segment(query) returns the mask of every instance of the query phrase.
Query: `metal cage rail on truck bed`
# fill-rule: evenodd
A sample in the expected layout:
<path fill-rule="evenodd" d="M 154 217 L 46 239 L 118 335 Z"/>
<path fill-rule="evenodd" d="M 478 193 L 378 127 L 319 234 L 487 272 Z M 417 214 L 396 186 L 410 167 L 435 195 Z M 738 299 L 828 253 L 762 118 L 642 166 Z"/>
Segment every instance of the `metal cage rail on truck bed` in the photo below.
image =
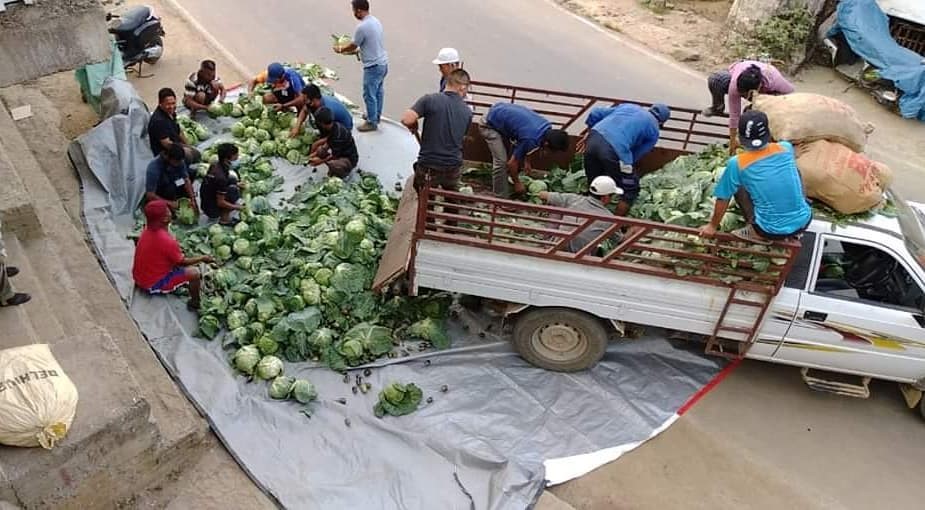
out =
<path fill-rule="evenodd" d="M 409 182 L 403 193 L 392 235 L 376 276 L 375 289 L 382 289 L 407 271 L 411 292 L 417 289 L 415 266 L 419 242 L 430 242 L 502 253 L 514 257 L 525 257 L 517 262 L 529 264 L 531 259 L 543 259 L 609 269 L 618 279 L 620 271 L 729 289 L 724 304 L 707 343 L 707 352 L 728 357 L 743 357 L 756 337 L 771 302 L 786 279 L 800 248 L 799 243 L 776 243 L 768 247 L 750 245 L 721 232 L 712 240 L 702 240 L 695 229 L 610 215 L 600 215 L 560 208 L 442 190 L 426 186 L 417 194 Z M 570 242 L 598 221 L 607 228 L 577 252 L 567 251 Z M 734 306 L 754 309 L 748 327 L 726 323 L 727 315 Z M 618 242 L 604 243 L 621 231 L 626 232 Z M 731 353 L 723 339 L 736 342 Z"/>
<path fill-rule="evenodd" d="M 473 108 L 474 117 L 464 144 L 464 159 L 477 162 L 491 162 L 491 156 L 478 128 L 482 118 L 491 106 L 499 101 L 520 104 L 533 110 L 549 120 L 554 127 L 564 129 L 570 133 L 570 150 L 560 154 L 544 153 L 533 155 L 533 167 L 540 169 L 548 169 L 554 166 L 567 168 L 575 153 L 575 145 L 578 139 L 586 130 L 585 121 L 589 112 L 596 107 L 609 107 L 625 103 L 649 107 L 651 103 L 632 100 L 548 90 L 478 81 L 472 81 L 466 102 Z M 681 155 L 697 152 L 713 144 L 725 144 L 728 140 L 728 126 L 725 116 L 706 117 L 697 109 L 671 106 L 671 117 L 662 128 L 659 141 L 655 148 L 637 164 L 637 169 L 643 174 L 661 167 Z"/>

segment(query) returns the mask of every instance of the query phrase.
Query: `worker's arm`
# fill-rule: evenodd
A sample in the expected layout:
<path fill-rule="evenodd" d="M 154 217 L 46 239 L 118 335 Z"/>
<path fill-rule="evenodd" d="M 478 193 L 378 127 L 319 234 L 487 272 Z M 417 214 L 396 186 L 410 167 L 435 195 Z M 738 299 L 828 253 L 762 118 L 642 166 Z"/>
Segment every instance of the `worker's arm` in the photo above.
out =
<path fill-rule="evenodd" d="M 186 191 L 190 201 L 191 206 L 193 210 L 197 217 L 200 213 L 199 208 L 197 202 L 195 198 L 196 196 L 193 187 L 191 179 L 187 176 L 185 179 L 184 187 Z"/>
<path fill-rule="evenodd" d="M 212 256 L 208 255 L 202 255 L 204 256 L 192 257 L 184 257 L 179 263 L 179 265 L 184 266 L 189 266 L 196 265 L 202 263 L 210 263 L 214 260 Z"/>
<path fill-rule="evenodd" d="M 404 112 L 400 120 L 403 125 L 407 128 L 413 133 L 417 133 L 418 131 L 419 118 L 420 118 L 419 114 L 413 109 L 409 109 Z"/>
<path fill-rule="evenodd" d="M 321 147 L 327 143 L 327 137 L 323 137 L 325 138 L 320 138 L 314 142 L 311 146 L 310 151 L 310 153 L 314 153 L 318 151 Z"/>
<path fill-rule="evenodd" d="M 225 193 L 217 193 L 217 204 L 221 209 L 242 210 L 244 205 L 237 204 L 227 201 Z"/>
<path fill-rule="evenodd" d="M 738 129 L 730 127 L 729 132 L 729 155 L 735 155 L 738 148 L 739 147 L 738 142 Z"/>
<path fill-rule="evenodd" d="M 224 102 L 226 95 L 226 90 L 222 82 L 217 80 L 213 85 L 218 91 L 218 101 Z"/>
<path fill-rule="evenodd" d="M 307 119 L 309 113 L 307 104 L 301 107 L 296 121 L 296 125 L 291 128 L 290 133 L 290 137 L 293 138 L 299 135 L 300 132 L 304 123 Z"/>
<path fill-rule="evenodd" d="M 710 222 L 706 225 L 700 228 L 699 232 L 702 237 L 711 238 L 715 235 L 730 202 L 728 199 L 717 199 L 715 203 L 713 213 Z"/>
<path fill-rule="evenodd" d="M 351 41 L 350 43 L 344 46 L 340 47 L 335 46 L 334 49 L 335 52 L 341 54 L 348 54 L 348 55 L 358 53 L 359 48 L 355 41 Z"/>

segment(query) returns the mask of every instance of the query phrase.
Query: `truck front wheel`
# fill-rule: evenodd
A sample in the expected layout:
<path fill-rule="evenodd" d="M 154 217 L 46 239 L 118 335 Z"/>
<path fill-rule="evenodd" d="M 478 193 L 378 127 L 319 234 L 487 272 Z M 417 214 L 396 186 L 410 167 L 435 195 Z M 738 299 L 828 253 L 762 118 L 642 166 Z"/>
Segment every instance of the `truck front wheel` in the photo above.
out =
<path fill-rule="evenodd" d="M 585 370 L 595 365 L 604 355 L 608 341 L 607 330 L 598 318 L 587 313 L 566 308 L 533 308 L 519 316 L 514 326 L 513 343 L 518 353 L 531 364 L 544 369 L 561 372 L 572 372 Z"/>

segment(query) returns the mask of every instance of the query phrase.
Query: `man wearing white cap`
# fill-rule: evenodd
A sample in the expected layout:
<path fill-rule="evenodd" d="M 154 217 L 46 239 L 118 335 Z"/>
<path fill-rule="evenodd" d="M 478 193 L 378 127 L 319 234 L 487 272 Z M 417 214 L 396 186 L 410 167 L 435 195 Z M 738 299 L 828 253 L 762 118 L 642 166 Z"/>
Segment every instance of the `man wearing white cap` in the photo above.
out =
<path fill-rule="evenodd" d="M 592 214 L 611 216 L 614 214 L 606 207 L 612 200 L 614 196 L 618 197 L 623 194 L 623 190 L 617 186 L 613 178 L 609 176 L 604 175 L 594 178 L 589 187 L 589 195 L 584 195 L 544 191 L 537 194 L 541 200 L 551 206 L 564 208 Z M 598 221 L 583 230 L 569 242 L 568 251 L 575 253 L 609 229 L 612 224 L 602 221 Z M 616 243 L 622 239 L 622 234 L 616 233 L 609 238 Z M 582 218 L 574 218 L 570 220 L 579 225 L 586 221 Z"/>
<path fill-rule="evenodd" d="M 460 59 L 458 51 L 453 48 L 442 48 L 438 53 L 437 57 L 432 62 L 439 67 L 438 68 L 441 74 L 439 85 L 439 92 L 443 92 L 445 89 L 448 77 L 452 71 L 461 67 Z"/>

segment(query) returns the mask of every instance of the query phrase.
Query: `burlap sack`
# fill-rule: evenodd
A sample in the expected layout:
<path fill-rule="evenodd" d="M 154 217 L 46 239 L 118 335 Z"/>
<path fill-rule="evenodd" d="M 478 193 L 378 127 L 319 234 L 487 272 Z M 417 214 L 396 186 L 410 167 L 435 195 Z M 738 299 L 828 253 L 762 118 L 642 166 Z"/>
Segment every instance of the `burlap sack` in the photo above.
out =
<path fill-rule="evenodd" d="M 840 144 L 826 141 L 817 141 L 796 146 L 797 164 L 800 171 L 805 191 L 808 196 L 822 201 L 840 213 L 851 214 L 866 211 L 878 205 L 883 197 L 883 192 L 892 183 L 892 173 L 886 165 L 871 160 L 862 154 L 856 153 L 849 148 Z"/>
<path fill-rule="evenodd" d="M 49 450 L 67 434 L 75 415 L 78 401 L 77 389 L 54 358 L 47 344 L 34 344 L 0 351 L 0 444 L 25 447 L 41 446 Z"/>
<path fill-rule="evenodd" d="M 765 113 L 769 118 L 771 133 L 775 140 L 789 141 L 796 144 L 824 140 L 840 143 L 857 152 L 863 152 L 869 135 L 874 129 L 872 124 L 862 122 L 853 108 L 842 102 L 826 96 L 807 93 L 794 93 L 786 95 L 776 96 L 762 95 L 755 97 L 753 104 L 754 109 Z"/>

